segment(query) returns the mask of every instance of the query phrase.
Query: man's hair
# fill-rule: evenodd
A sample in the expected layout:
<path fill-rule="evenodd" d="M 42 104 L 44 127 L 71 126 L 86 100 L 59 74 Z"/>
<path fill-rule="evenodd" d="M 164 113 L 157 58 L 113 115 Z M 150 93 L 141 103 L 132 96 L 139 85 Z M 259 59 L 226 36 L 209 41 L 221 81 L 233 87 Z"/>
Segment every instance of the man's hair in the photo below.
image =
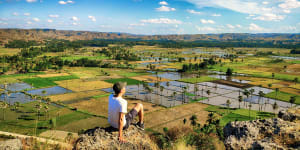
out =
<path fill-rule="evenodd" d="M 123 88 L 125 88 L 127 84 L 126 82 L 118 82 L 114 84 L 113 87 L 113 91 L 114 89 L 115 94 L 119 94 Z"/>

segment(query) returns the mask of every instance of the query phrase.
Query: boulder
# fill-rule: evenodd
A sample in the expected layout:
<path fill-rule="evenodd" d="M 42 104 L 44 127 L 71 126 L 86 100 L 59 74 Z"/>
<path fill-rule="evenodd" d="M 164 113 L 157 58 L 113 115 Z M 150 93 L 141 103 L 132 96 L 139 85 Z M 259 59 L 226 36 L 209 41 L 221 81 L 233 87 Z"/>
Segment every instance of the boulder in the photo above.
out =
<path fill-rule="evenodd" d="M 157 149 L 156 145 L 155 145 L 144 131 L 142 131 L 132 124 L 128 129 L 123 131 L 123 136 L 126 141 L 126 143 L 120 143 L 118 140 L 118 130 L 115 129 L 111 127 L 105 128 L 101 128 L 99 127 L 92 129 L 87 130 L 85 133 L 80 135 L 75 144 L 74 147 L 75 150 L 102 150 L 100 149 L 117 150 L 121 149 L 124 150 L 148 150 Z"/>
<path fill-rule="evenodd" d="M 9 140 L 1 141 L 0 142 L 0 150 L 21 150 L 22 148 L 22 143 L 20 139 L 7 139 Z"/>

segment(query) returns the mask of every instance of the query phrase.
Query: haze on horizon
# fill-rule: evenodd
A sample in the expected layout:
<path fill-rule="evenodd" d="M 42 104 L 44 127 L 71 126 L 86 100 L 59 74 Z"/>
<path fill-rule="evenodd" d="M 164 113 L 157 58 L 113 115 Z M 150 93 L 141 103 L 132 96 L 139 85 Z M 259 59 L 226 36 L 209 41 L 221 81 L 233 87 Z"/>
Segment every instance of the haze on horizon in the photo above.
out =
<path fill-rule="evenodd" d="M 122 32 L 136 34 L 144 34 L 148 35 L 157 34 L 196 34 L 219 33 L 300 33 L 300 0 L 203 0 L 107 0 L 0 0 L 0 28 L 20 28 L 24 29 L 39 28 L 45 28 L 63 30 L 77 30 L 107 32 Z"/>

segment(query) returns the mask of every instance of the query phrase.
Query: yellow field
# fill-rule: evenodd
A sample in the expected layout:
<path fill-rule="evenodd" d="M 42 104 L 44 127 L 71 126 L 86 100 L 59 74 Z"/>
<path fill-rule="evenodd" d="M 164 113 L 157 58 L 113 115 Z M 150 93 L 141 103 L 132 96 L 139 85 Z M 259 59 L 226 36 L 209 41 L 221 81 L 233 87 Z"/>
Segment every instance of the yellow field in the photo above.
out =
<path fill-rule="evenodd" d="M 43 78 L 50 77 L 66 76 L 70 75 L 67 73 L 66 73 L 57 73 L 53 74 L 40 74 L 36 76 Z"/>
<path fill-rule="evenodd" d="M 112 86 L 112 85 L 113 84 L 102 81 L 85 81 L 82 79 L 72 79 L 74 80 L 70 80 L 56 81 L 56 82 L 58 85 L 67 89 L 69 89 L 76 92 L 85 91 L 100 89 L 113 87 Z"/>
<path fill-rule="evenodd" d="M 67 134 L 71 132 L 56 130 L 48 130 L 44 132 L 39 135 L 40 137 L 44 137 L 46 138 L 58 140 L 64 142 L 66 137 L 69 135 Z M 78 138 L 78 134 L 76 133 L 72 133 L 74 139 L 77 139 Z"/>
<path fill-rule="evenodd" d="M 48 96 L 52 101 L 62 101 L 60 102 L 73 100 L 75 99 L 79 99 L 86 98 L 94 96 L 104 94 L 105 92 L 103 91 L 96 90 L 92 91 L 85 91 L 83 92 L 69 93 L 56 95 Z"/>
<path fill-rule="evenodd" d="M 159 78 L 153 77 L 155 76 L 151 76 L 145 75 L 147 76 L 140 76 L 130 77 L 130 78 L 141 81 L 148 82 L 156 82 L 158 78 L 158 81 L 160 82 L 164 82 L 171 81 L 169 79 L 161 78 L 162 79 Z"/>
<path fill-rule="evenodd" d="M 0 56 L 3 55 L 7 55 L 11 56 L 20 52 L 21 50 L 18 48 L 8 48 L 0 47 Z"/>

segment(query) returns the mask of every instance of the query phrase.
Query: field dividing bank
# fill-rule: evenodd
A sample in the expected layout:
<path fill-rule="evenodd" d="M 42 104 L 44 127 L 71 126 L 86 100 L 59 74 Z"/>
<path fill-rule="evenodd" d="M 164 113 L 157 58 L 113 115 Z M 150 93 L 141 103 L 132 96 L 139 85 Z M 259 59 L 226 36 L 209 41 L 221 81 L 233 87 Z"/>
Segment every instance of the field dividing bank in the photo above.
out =
<path fill-rule="evenodd" d="M 82 59 L 97 60 L 111 59 L 109 57 L 103 56 L 78 56 L 74 55 L 76 56 L 70 56 L 62 57 L 61 56 L 62 60 L 66 61 L 64 60 L 70 61 Z"/>
<path fill-rule="evenodd" d="M 20 80 L 28 78 L 36 77 L 36 75 L 46 74 L 43 72 L 35 72 L 33 73 L 17 74 L 1 75 L 0 76 L 0 84 L 9 83 L 15 83 L 20 82 Z"/>
<path fill-rule="evenodd" d="M 154 76 L 147 75 L 145 76 L 139 76 L 129 77 L 132 79 L 141 81 L 146 82 L 151 82 L 149 83 L 153 82 L 157 82 L 156 81 L 160 82 L 164 82 L 171 81 L 169 79 L 161 78 L 154 77 Z"/>
<path fill-rule="evenodd" d="M 58 85 L 54 82 L 56 81 L 60 81 L 74 79 L 78 79 L 78 77 L 74 75 L 70 75 L 68 76 L 59 76 L 55 77 L 39 78 L 41 77 L 30 78 L 22 79 L 22 81 L 30 85 L 33 85 L 33 87 L 38 88 L 49 87 L 53 86 L 57 86 Z"/>

